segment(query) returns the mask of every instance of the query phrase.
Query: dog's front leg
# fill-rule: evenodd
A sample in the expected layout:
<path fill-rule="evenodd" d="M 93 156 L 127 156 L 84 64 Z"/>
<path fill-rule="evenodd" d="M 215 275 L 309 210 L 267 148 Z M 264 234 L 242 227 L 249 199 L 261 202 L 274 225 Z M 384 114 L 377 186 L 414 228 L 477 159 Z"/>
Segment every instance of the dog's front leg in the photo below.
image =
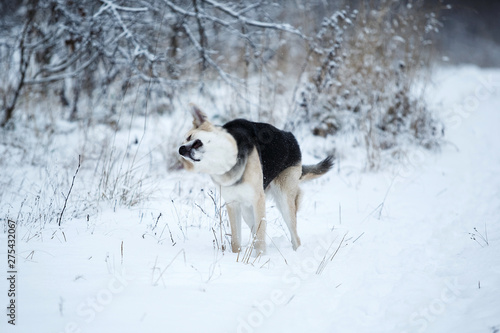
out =
<path fill-rule="evenodd" d="M 236 253 L 240 252 L 241 248 L 241 208 L 239 203 L 234 202 L 227 204 L 227 210 L 230 223 L 231 231 L 231 241 L 232 253 Z"/>
<path fill-rule="evenodd" d="M 253 215 L 255 219 L 254 226 L 253 225 L 254 230 L 252 230 L 254 234 L 254 247 L 258 255 L 260 254 L 264 254 L 266 250 L 266 228 L 265 205 L 265 195 L 266 194 L 262 193 L 257 196 L 253 206 L 253 211 L 254 209 Z"/>

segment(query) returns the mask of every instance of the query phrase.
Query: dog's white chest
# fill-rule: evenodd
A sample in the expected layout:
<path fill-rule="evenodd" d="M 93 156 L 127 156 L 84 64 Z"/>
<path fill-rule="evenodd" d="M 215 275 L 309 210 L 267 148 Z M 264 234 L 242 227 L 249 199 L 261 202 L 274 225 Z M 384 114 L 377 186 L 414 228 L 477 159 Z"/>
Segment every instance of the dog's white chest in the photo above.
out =
<path fill-rule="evenodd" d="M 240 184 L 226 187 L 222 186 L 221 191 L 222 196 L 227 203 L 237 202 L 241 204 L 250 205 L 252 204 L 255 195 L 255 191 L 253 187 L 249 184 L 245 183 Z"/>

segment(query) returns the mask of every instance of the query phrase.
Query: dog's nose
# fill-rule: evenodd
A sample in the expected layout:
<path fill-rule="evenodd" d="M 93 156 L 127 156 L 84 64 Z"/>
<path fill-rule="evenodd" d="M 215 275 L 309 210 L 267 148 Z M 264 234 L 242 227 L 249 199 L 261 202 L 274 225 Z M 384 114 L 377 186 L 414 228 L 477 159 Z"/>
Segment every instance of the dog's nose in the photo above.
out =
<path fill-rule="evenodd" d="M 179 150 L 179 154 L 183 156 L 186 156 L 188 153 L 188 148 L 187 150 L 186 145 L 185 147 L 184 145 L 180 147 Z"/>

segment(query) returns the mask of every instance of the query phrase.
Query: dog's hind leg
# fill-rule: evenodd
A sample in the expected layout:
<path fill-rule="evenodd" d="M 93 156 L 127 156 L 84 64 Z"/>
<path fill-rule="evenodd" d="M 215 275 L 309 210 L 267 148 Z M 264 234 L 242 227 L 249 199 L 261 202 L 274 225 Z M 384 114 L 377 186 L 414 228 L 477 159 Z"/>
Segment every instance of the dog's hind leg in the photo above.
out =
<path fill-rule="evenodd" d="M 301 242 L 297 232 L 297 212 L 301 194 L 299 186 L 299 180 L 301 173 L 300 166 L 293 166 L 295 167 L 290 167 L 283 171 L 271 184 L 270 191 L 274 198 L 277 206 L 281 213 L 290 233 L 293 249 L 296 250 L 301 244 Z"/>
<path fill-rule="evenodd" d="M 236 253 L 240 252 L 241 248 L 241 208 L 239 203 L 233 202 L 235 203 L 229 203 L 226 205 L 231 228 L 231 241 L 232 253 Z"/>

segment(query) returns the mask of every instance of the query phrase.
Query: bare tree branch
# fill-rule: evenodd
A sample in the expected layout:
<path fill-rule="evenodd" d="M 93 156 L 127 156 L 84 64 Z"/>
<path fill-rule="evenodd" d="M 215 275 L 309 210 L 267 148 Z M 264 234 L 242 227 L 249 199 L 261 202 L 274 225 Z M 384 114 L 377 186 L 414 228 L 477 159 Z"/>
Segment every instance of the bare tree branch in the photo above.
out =
<path fill-rule="evenodd" d="M 18 84 L 14 92 L 14 95 L 9 105 L 7 105 L 4 111 L 4 119 L 0 125 L 2 128 L 6 125 L 12 117 L 19 96 L 25 84 L 26 73 L 29 65 L 29 58 L 30 54 L 26 55 L 27 50 L 25 44 L 28 32 L 32 25 L 33 19 L 34 14 L 32 12 L 28 14 L 28 20 L 25 25 L 22 32 L 20 41 L 19 50 L 20 48 L 19 72 L 20 76 Z"/>
<path fill-rule="evenodd" d="M 289 24 L 277 23 L 271 23 L 259 21 L 247 18 L 239 13 L 232 10 L 220 3 L 212 0 L 203 0 L 216 8 L 233 17 L 242 23 L 251 26 L 267 29 L 279 30 L 290 33 L 296 35 L 305 40 L 310 40 L 310 38 L 305 35 L 299 30 L 295 28 Z"/>

